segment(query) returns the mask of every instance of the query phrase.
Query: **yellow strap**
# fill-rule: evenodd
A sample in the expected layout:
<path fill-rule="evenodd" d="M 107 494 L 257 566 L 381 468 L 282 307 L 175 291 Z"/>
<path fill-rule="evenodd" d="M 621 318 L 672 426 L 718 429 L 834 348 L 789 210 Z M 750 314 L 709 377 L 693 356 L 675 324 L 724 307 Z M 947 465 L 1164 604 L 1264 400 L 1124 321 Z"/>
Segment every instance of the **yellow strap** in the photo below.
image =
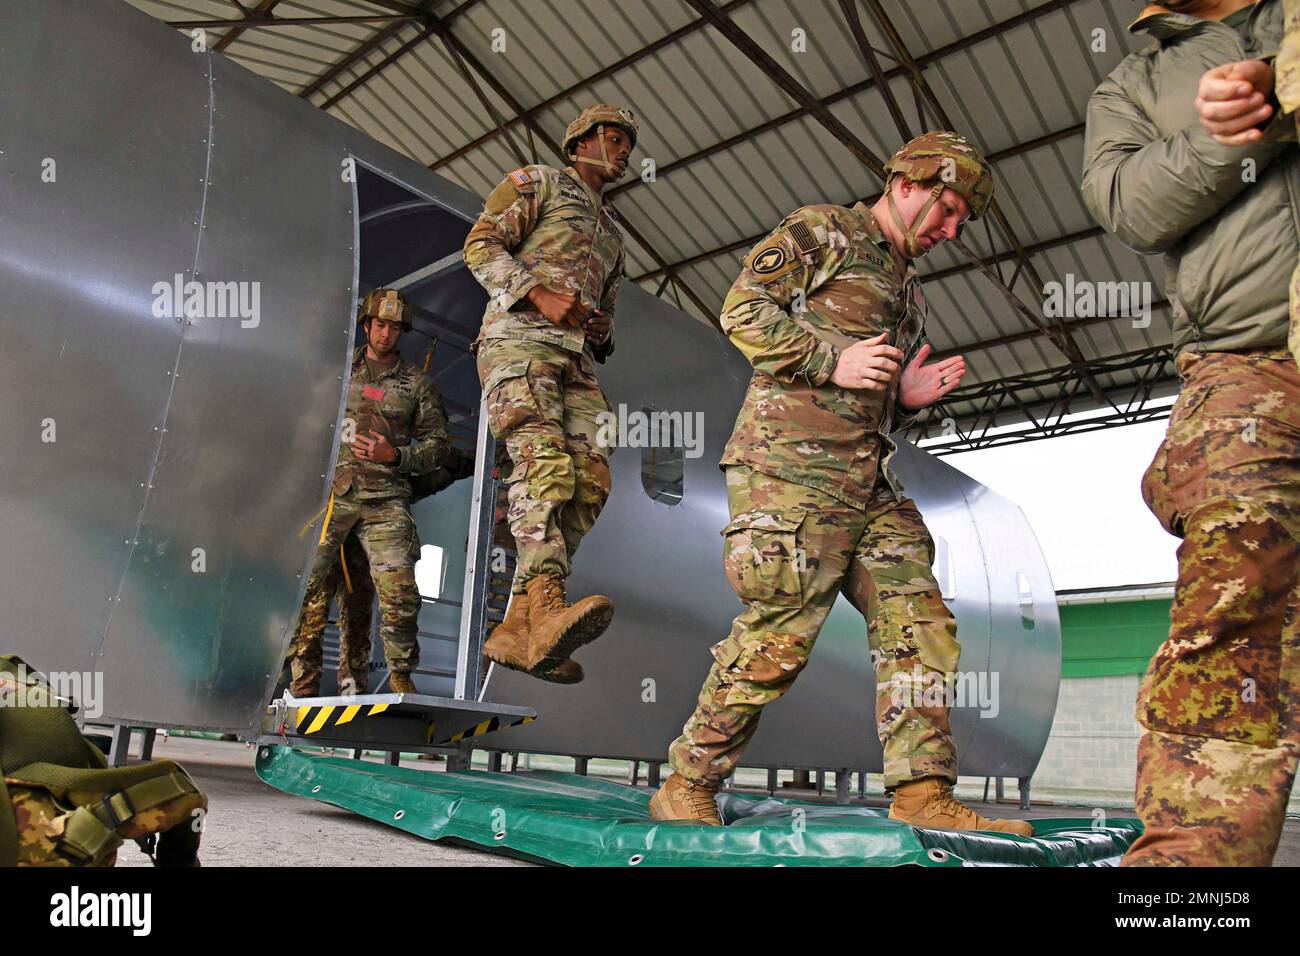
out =
<path fill-rule="evenodd" d="M 326 506 L 322 506 L 309 521 L 304 524 L 298 533 L 299 538 L 303 537 L 307 531 L 322 515 L 326 510 Z"/>
<path fill-rule="evenodd" d="M 320 536 L 318 544 L 322 546 L 325 542 L 327 530 L 329 526 L 332 515 L 332 511 L 334 500 L 334 496 L 332 492 L 327 504 L 325 517 L 323 522 Z"/>
<path fill-rule="evenodd" d="M 353 587 L 352 587 L 346 561 L 346 557 L 344 553 L 344 547 L 341 543 L 339 550 L 340 554 L 340 563 L 344 579 L 346 590 L 349 594 L 353 593 Z"/>

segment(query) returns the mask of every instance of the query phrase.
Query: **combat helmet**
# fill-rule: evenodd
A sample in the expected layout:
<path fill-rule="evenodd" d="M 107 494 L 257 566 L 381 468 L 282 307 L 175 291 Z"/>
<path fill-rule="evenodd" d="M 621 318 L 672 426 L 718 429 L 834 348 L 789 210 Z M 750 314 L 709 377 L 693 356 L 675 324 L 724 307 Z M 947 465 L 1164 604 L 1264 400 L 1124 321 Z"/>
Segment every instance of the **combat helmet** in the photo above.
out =
<path fill-rule="evenodd" d="M 896 224 L 904 233 L 909 251 L 918 256 L 924 252 L 916 236 L 917 230 L 945 188 L 950 188 L 965 198 L 971 210 L 969 221 L 978 220 L 988 209 L 993 197 L 994 185 L 992 170 L 987 160 L 977 147 L 963 136 L 952 131 L 931 131 L 914 138 L 899 149 L 884 166 L 886 177 L 886 194 Z M 904 225 L 895 204 L 890 186 L 897 175 L 918 183 L 935 182 L 929 201 L 917 214 L 910 229 Z"/>
<path fill-rule="evenodd" d="M 366 295 L 358 309 L 357 322 L 362 323 L 369 319 L 400 320 L 404 333 L 412 329 L 412 310 L 410 305 L 398 290 L 380 288 L 373 290 Z"/>
<path fill-rule="evenodd" d="M 614 172 L 617 168 L 609 159 L 603 133 L 604 125 L 616 125 L 629 135 L 633 149 L 638 138 L 639 125 L 631 110 L 607 104 L 595 104 L 584 109 L 574 121 L 567 127 L 562 145 L 564 153 L 571 161 L 602 166 Z M 594 129 L 598 131 L 602 154 L 601 161 L 576 157 L 576 143 Z"/>

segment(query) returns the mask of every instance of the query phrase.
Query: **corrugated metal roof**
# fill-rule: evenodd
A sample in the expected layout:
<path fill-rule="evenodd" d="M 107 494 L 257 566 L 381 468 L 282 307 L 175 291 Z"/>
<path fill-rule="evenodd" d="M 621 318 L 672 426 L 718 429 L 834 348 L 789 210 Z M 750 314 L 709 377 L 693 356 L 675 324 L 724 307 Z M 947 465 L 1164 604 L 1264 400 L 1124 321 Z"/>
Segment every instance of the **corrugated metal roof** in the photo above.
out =
<path fill-rule="evenodd" d="M 597 100 L 630 106 L 644 123 L 633 165 L 652 159 L 657 174 L 622 183 L 609 194 L 623 218 L 647 243 L 628 242 L 627 274 L 653 292 L 661 288 L 666 263 L 693 298 L 670 284 L 662 292 L 705 320 L 713 320 L 747 250 L 786 214 L 804 203 L 851 203 L 879 195 L 880 181 L 825 124 L 701 14 L 701 0 L 458 0 L 129 0 L 164 21 L 240 20 L 243 8 L 280 18 L 416 16 L 420 19 L 251 28 L 211 27 L 209 45 L 482 196 L 520 161 L 493 116 L 500 116 L 526 161 L 558 162 L 527 124 L 531 121 L 556 141 L 579 108 Z M 1096 85 L 1138 42 L 1124 27 L 1135 10 L 1126 0 L 879 0 L 878 6 L 958 130 L 978 143 L 995 163 L 998 204 L 1043 282 L 1080 278 L 1148 282 L 1158 303 L 1162 269 L 1097 230 L 1078 196 L 1085 104 Z M 903 139 L 836 0 L 715 0 L 714 5 L 881 160 L 888 157 Z M 932 313 L 928 333 L 937 352 L 963 351 L 970 369 L 964 388 L 1068 365 L 1071 360 L 949 243 L 919 263 Z M 1127 319 L 1075 319 L 1069 332 L 1085 360 L 1098 360 L 1169 344 L 1168 321 L 1160 312 L 1146 328 Z M 931 108 L 918 120 L 918 95 L 870 0 L 857 0 L 855 10 L 911 133 L 939 126 Z M 1018 270 L 1007 237 L 981 223 L 969 226 L 963 238 L 979 256 L 1004 255 L 998 267 L 1005 283 Z M 1105 389 L 1121 389 L 1138 379 L 1140 368 L 1097 377 Z M 1038 297 L 1023 269 L 1014 290 L 1035 311 Z M 1050 401 L 1057 384 L 1021 394 Z M 953 407 L 966 414 L 976 409 L 973 399 Z"/>

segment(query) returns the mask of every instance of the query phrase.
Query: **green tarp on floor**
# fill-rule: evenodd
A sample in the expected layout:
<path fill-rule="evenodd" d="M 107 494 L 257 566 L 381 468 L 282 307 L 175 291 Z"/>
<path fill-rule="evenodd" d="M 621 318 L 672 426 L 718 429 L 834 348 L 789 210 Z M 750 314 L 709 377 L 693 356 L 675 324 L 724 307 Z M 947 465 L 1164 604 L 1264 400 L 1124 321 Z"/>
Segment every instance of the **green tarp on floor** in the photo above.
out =
<path fill-rule="evenodd" d="M 802 866 L 985 865 L 1074 866 L 1115 865 L 1142 830 L 1138 820 L 1055 819 L 1035 820 L 1036 837 L 1024 838 L 999 834 L 925 830 L 888 819 L 884 808 L 841 806 L 727 794 L 718 798 L 726 828 L 655 823 L 647 816 L 648 791 L 587 776 L 558 772 L 494 773 L 478 771 L 447 773 L 390 766 L 341 758 L 308 755 L 285 745 L 260 747 L 256 767 L 259 778 L 276 789 L 328 803 L 431 840 L 449 838 L 493 850 L 569 866 Z"/>

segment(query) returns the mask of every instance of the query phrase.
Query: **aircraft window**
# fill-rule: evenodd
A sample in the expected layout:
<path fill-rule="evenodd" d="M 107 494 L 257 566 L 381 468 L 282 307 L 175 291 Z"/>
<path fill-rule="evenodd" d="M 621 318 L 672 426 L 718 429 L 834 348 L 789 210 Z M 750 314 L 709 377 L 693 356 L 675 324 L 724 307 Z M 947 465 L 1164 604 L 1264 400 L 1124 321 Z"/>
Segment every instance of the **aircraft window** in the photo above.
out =
<path fill-rule="evenodd" d="M 1022 624 L 1025 629 L 1033 629 L 1035 625 L 1035 618 L 1034 605 L 1031 585 L 1028 576 L 1023 572 L 1017 572 L 1017 579 L 1020 611 Z"/>
<path fill-rule="evenodd" d="M 684 447 L 682 425 L 679 414 L 666 414 L 647 406 L 641 411 L 650 425 L 646 441 L 641 441 L 641 473 L 643 488 L 651 499 L 672 506 L 679 504 L 684 496 Z"/>

